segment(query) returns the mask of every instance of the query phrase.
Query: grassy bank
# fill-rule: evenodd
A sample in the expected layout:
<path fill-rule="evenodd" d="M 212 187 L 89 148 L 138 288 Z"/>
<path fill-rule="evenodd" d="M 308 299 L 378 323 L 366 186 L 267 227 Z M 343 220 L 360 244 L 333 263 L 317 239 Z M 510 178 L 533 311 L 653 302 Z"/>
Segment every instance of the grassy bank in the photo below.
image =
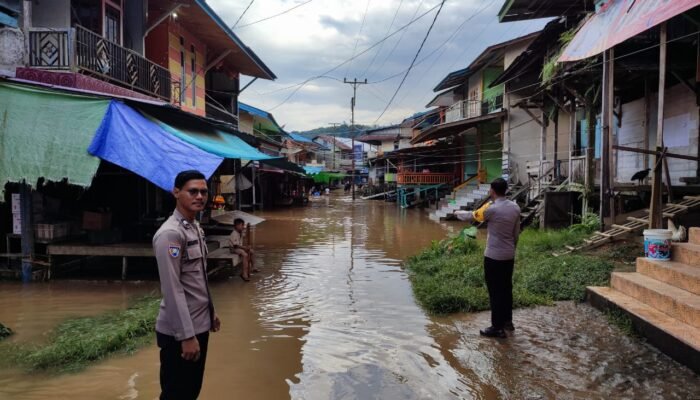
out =
<path fill-rule="evenodd" d="M 40 346 L 8 343 L 0 345 L 0 358 L 31 371 L 44 370 L 59 372 L 75 371 L 83 368 L 89 363 L 106 357 L 113 354 L 133 352 L 144 344 L 153 341 L 154 326 L 159 306 L 159 299 L 152 297 L 145 297 L 136 301 L 127 309 L 97 316 L 66 320 L 51 332 L 48 343 Z"/>
<path fill-rule="evenodd" d="M 1 323 L 0 324 L 0 340 L 5 339 L 3 338 L 9 337 L 13 333 L 11 329 L 5 326 Z"/>
<path fill-rule="evenodd" d="M 551 304 L 555 300 L 583 300 L 586 286 L 608 284 L 614 257 L 609 251 L 602 251 L 596 254 L 572 254 L 554 257 L 551 252 L 579 242 L 597 227 L 593 223 L 577 225 L 565 230 L 547 231 L 528 229 L 521 234 L 518 246 L 513 282 L 514 308 Z M 459 236 L 454 238 L 432 243 L 430 247 L 406 261 L 406 267 L 411 277 L 414 293 L 420 304 L 432 314 L 481 311 L 489 309 L 488 296 L 483 275 L 483 242 Z"/>

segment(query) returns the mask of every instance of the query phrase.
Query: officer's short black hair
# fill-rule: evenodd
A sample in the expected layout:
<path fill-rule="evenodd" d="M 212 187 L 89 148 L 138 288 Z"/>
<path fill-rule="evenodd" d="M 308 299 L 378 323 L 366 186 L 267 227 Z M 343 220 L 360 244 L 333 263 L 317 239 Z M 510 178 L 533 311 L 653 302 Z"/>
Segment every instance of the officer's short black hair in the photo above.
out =
<path fill-rule="evenodd" d="M 200 180 L 198 179 L 206 180 L 206 177 L 200 171 L 194 170 L 186 170 L 181 172 L 176 176 L 174 184 L 175 188 L 181 189 L 188 181 L 193 180 Z"/>
<path fill-rule="evenodd" d="M 495 178 L 491 183 L 491 188 L 495 193 L 496 195 L 500 196 L 504 196 L 506 193 L 508 189 L 508 185 L 506 181 L 502 178 Z"/>
<path fill-rule="evenodd" d="M 237 225 L 241 224 L 245 224 L 245 221 L 244 220 L 240 218 L 236 218 L 234 221 L 234 226 Z"/>

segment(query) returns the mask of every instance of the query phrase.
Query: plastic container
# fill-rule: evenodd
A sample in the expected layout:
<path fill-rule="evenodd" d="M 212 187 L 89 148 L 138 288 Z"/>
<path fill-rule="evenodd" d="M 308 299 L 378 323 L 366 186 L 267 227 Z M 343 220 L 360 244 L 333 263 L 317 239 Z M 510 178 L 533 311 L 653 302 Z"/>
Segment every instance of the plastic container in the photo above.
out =
<path fill-rule="evenodd" d="M 671 243 L 672 233 L 670 230 L 662 229 L 648 229 L 643 231 L 644 239 L 645 258 L 661 261 L 668 261 L 671 257 Z"/>

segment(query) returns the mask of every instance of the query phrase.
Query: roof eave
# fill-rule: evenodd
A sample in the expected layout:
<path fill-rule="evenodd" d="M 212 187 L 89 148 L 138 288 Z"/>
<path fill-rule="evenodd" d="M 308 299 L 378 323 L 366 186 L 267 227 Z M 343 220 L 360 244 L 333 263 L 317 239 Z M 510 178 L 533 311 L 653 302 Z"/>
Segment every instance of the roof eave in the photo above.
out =
<path fill-rule="evenodd" d="M 206 0 L 195 0 L 195 2 L 236 44 L 240 47 L 244 54 L 250 58 L 260 69 L 262 73 L 261 76 L 253 75 L 249 75 L 265 79 L 275 80 L 277 77 L 271 70 L 255 53 L 255 52 L 243 43 L 227 25 L 221 19 L 218 15 L 206 2 Z"/>

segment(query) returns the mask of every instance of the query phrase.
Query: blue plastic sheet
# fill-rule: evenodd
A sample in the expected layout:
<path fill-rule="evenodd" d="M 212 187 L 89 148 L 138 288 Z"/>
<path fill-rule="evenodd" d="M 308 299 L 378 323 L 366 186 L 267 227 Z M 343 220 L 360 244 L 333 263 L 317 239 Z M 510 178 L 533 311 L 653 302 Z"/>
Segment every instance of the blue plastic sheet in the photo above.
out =
<path fill-rule="evenodd" d="M 193 169 L 202 172 L 208 179 L 221 163 L 224 158 L 202 150 L 195 146 L 185 142 L 164 130 L 161 126 L 149 120 L 130 107 L 117 101 L 112 101 L 88 149 L 90 154 L 125 168 L 141 176 L 167 191 L 172 190 L 176 176 L 180 171 Z"/>

